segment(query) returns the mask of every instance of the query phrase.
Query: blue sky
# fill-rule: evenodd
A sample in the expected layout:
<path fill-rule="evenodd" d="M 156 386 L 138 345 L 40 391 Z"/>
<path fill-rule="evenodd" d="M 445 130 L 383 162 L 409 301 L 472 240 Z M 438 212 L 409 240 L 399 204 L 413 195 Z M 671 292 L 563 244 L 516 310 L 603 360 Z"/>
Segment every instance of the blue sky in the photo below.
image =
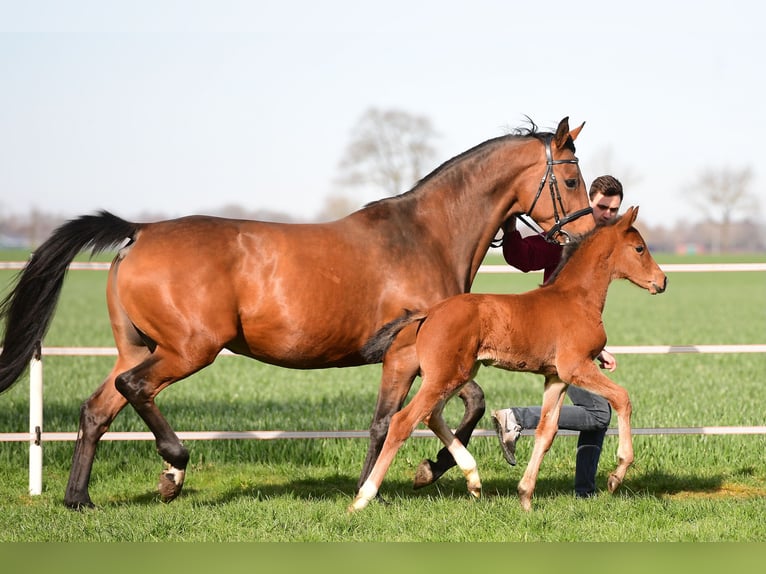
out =
<path fill-rule="evenodd" d="M 104 208 L 126 217 L 157 211 L 171 216 L 209 212 L 227 204 L 283 212 L 310 220 L 323 207 L 354 124 L 369 107 L 394 108 L 429 117 L 440 134 L 434 165 L 524 122 L 525 114 L 547 129 L 568 115 L 572 125 L 587 124 L 576 144 L 587 182 L 607 170 L 625 181 L 627 205 L 640 204 L 642 218 L 654 225 L 701 218 L 682 193 L 707 169 L 753 169 L 751 188 L 766 213 L 766 120 L 762 109 L 766 96 L 761 60 L 766 52 L 762 26 L 766 10 L 759 2 L 727 1 L 618 3 L 614 2 L 401 1 L 159 2 L 0 1 L 0 212 L 20 214 L 32 208 L 74 216 Z"/>

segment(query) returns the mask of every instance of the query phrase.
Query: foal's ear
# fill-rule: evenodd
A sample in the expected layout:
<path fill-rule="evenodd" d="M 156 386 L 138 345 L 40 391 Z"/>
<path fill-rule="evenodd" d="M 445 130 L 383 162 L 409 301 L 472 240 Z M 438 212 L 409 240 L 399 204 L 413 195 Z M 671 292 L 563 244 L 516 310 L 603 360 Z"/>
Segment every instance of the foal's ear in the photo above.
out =
<path fill-rule="evenodd" d="M 631 227 L 634 223 L 637 218 L 639 209 L 638 206 L 631 206 L 622 217 L 622 221 L 623 225 L 626 229 Z"/>

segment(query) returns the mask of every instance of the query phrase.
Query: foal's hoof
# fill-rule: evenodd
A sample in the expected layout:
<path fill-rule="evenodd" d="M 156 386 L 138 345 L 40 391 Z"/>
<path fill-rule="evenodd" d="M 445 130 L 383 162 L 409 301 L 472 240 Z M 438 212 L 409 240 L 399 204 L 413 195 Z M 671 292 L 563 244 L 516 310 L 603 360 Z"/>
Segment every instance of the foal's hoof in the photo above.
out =
<path fill-rule="evenodd" d="M 434 475 L 434 463 L 428 459 L 424 459 L 417 468 L 413 484 L 413 488 L 416 490 L 431 484 L 439 477 Z"/>
<path fill-rule="evenodd" d="M 176 498 L 182 490 L 185 477 L 185 470 L 181 470 L 170 466 L 161 473 L 158 488 L 161 497 L 164 502 L 169 502 Z"/>
<path fill-rule="evenodd" d="M 608 478 L 607 484 L 608 492 L 613 493 L 618 489 L 622 483 L 622 479 L 614 474 L 610 474 Z"/>

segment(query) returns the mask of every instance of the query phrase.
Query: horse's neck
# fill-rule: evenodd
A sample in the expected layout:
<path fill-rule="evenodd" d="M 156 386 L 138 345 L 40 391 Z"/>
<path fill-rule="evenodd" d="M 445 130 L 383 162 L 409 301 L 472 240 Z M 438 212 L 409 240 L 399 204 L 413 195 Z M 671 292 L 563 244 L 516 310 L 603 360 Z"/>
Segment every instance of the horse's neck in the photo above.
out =
<path fill-rule="evenodd" d="M 429 221 L 430 229 L 443 254 L 466 284 L 466 289 L 470 286 L 494 238 L 512 207 L 518 201 L 517 194 L 512 191 L 513 181 L 526 166 L 511 168 L 512 162 L 503 160 L 507 154 L 513 152 L 508 143 L 489 152 L 493 157 L 475 158 L 455 166 L 419 191 L 417 195 L 418 211 Z M 483 162 L 485 166 L 469 167 L 469 162 Z M 495 169 L 488 168 L 490 164 L 503 166 Z"/>

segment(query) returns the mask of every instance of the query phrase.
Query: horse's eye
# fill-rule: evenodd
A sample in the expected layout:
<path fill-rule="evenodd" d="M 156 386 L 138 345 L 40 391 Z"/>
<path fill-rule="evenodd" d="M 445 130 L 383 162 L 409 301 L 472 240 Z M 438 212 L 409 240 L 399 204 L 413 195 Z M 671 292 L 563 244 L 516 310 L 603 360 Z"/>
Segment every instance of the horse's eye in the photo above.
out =
<path fill-rule="evenodd" d="M 577 187 L 577 179 L 567 179 L 566 178 L 565 183 L 568 188 L 573 188 Z"/>
<path fill-rule="evenodd" d="M 638 253 L 643 253 L 644 251 L 644 246 L 640 245 L 635 248 Z"/>

